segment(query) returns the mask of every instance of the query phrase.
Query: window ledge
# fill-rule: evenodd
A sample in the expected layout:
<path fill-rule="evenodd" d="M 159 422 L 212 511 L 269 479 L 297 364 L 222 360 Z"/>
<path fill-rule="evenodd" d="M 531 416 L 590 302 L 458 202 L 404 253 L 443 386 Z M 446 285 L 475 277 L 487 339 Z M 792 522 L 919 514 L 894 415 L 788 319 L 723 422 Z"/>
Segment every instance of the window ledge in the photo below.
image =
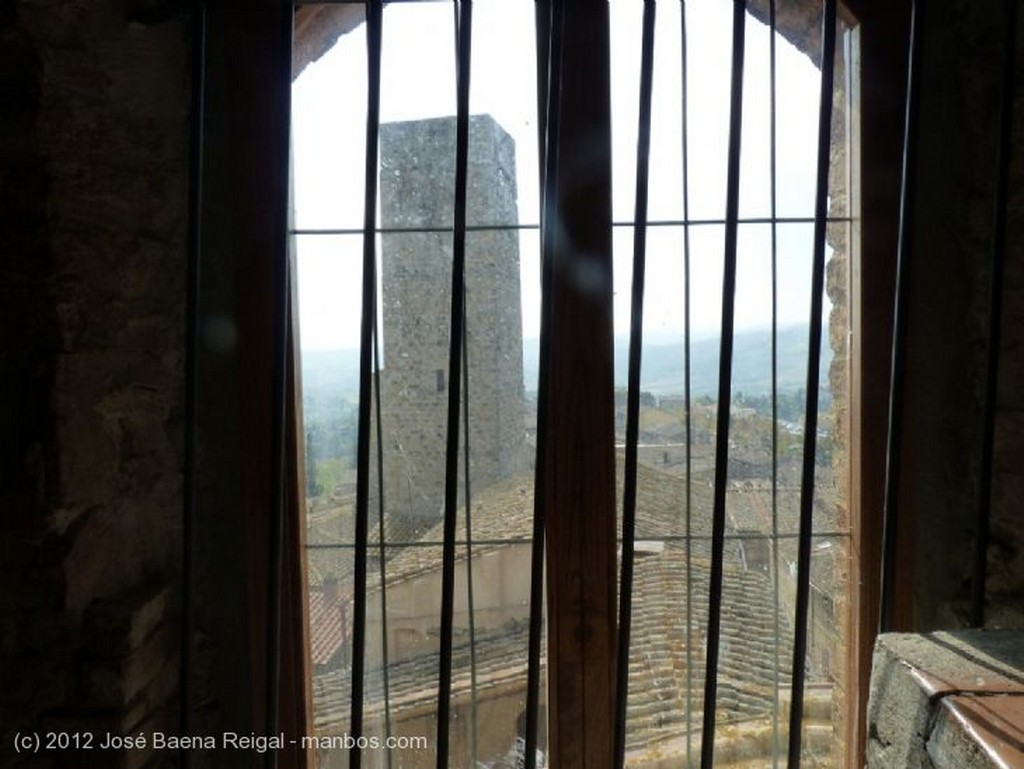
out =
<path fill-rule="evenodd" d="M 912 766 L 927 769 L 1001 769 L 1024 766 L 1024 631 L 971 630 L 922 634 L 887 634 L 879 637 L 875 647 L 868 715 L 869 726 L 868 769 L 894 769 Z"/>

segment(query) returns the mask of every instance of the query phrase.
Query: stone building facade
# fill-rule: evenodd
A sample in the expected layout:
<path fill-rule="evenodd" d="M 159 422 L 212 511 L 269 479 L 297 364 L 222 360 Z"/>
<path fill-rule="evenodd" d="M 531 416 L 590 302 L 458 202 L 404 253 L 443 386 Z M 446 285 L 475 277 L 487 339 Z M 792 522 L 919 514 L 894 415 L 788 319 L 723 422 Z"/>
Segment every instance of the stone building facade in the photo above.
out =
<path fill-rule="evenodd" d="M 381 125 L 381 245 L 383 309 L 383 366 L 382 383 L 386 509 L 394 527 L 404 520 L 415 535 L 439 520 L 444 501 L 444 464 L 450 379 L 448 370 L 450 333 L 455 163 L 455 119 L 451 117 Z M 468 371 L 470 469 L 472 486 L 480 488 L 507 477 L 522 465 L 524 446 L 522 317 L 517 222 L 514 141 L 491 116 L 472 116 L 469 131 L 467 225 L 471 229 L 466 236 L 466 354 L 463 365 Z M 467 440 L 463 423 L 460 447 Z"/>

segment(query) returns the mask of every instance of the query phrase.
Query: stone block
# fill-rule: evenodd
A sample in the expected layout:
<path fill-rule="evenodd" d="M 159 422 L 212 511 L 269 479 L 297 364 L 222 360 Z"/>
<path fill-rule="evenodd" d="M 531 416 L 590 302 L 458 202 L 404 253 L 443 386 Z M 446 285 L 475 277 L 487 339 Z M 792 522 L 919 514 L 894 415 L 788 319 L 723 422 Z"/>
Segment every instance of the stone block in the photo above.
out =
<path fill-rule="evenodd" d="M 1024 728 L 1019 717 L 1024 711 L 1024 632 L 969 630 L 926 634 L 887 634 L 879 637 L 874 654 L 868 714 L 869 740 L 867 752 L 868 769 L 996 769 L 1000 767 L 1024 766 Z"/>
<path fill-rule="evenodd" d="M 103 599 L 93 602 L 85 613 L 85 645 L 91 654 L 103 658 L 121 657 L 142 645 L 143 641 L 168 617 L 171 592 L 168 586 L 146 586 L 113 599 Z"/>
<path fill-rule="evenodd" d="M 150 683 L 167 673 L 168 668 L 177 669 L 177 660 L 173 653 L 177 637 L 173 625 L 168 624 L 155 631 L 141 646 L 125 656 L 114 658 L 90 657 L 83 660 L 81 671 L 83 702 L 93 707 L 124 708 L 143 692 Z"/>

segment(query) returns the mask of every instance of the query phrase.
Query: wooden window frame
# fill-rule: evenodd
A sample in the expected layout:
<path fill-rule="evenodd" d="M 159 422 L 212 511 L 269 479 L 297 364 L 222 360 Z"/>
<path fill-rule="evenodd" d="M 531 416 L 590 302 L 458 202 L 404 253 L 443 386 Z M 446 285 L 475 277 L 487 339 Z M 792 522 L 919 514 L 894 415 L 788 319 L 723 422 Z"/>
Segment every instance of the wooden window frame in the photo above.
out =
<path fill-rule="evenodd" d="M 274 352 L 267 318 L 275 297 L 274 266 L 280 255 L 282 211 L 271 210 L 288 184 L 288 106 L 290 102 L 292 54 L 281 46 L 283 30 L 293 24 L 292 9 L 274 0 L 251 0 L 245 3 L 209 2 L 208 30 L 212 41 L 233 47 L 235 56 L 212 54 L 207 67 L 209 130 L 204 174 L 207 188 L 245 191 L 206 207 L 205 226 L 229 233 L 220 259 L 232 267 L 237 307 L 240 423 L 245 508 L 239 514 L 249 579 L 235 587 L 247 606 L 249 624 L 235 640 L 245 644 L 251 672 L 251 727 L 258 732 L 265 718 L 263 674 L 266 655 L 265 600 L 267 540 L 272 512 L 266 481 L 271 442 L 269 377 Z M 851 262 L 850 497 L 852 532 L 850 627 L 847 680 L 855 683 L 848 722 L 849 766 L 862 766 L 866 734 L 865 714 L 871 655 L 877 625 L 882 498 L 896 244 L 909 2 L 886 0 L 847 0 L 845 4 L 860 28 L 859 203 L 854 244 L 859 257 Z M 585 440 L 610 430 L 604 417 L 561 426 L 551 452 L 555 467 L 587 467 L 605 474 L 606 484 L 554 484 L 547 491 L 553 509 L 574 509 L 578 512 L 548 530 L 553 549 L 561 536 L 579 536 L 598 564 L 585 584 L 562 561 L 548 560 L 555 583 L 563 576 L 582 586 L 583 600 L 574 606 L 552 603 L 550 676 L 552 711 L 549 745 L 560 757 L 559 766 L 598 766 L 599 755 L 611 756 L 615 614 L 614 461 L 608 440 Z M 296 461 L 287 463 L 285 558 L 281 637 L 281 729 L 303 735 L 312 717 L 303 568 L 302 443 L 295 434 L 301 411 L 294 346 L 289 335 L 288 452 Z M 555 348 L 578 366 L 594 366 L 593 376 L 580 376 L 583 368 L 555 377 L 553 411 L 566 399 L 590 403 L 598 410 L 611 403 L 610 314 L 589 317 L 577 298 L 565 293 L 557 303 Z M 584 222 L 591 211 L 610 212 L 610 199 L 585 179 L 573 177 L 578 165 L 565 155 L 567 205 Z M 897 624 L 908 624 L 911 578 L 909 557 L 900 557 Z M 562 118 L 586 133 L 588 111 L 604 107 L 569 100 Z M 311 754 L 299 750 L 279 754 L 279 766 L 313 766 Z M 606 5 L 593 16 L 591 35 L 607 29 Z M 587 700 L 569 706 L 562 698 L 578 691 L 587 679 Z M 610 239 L 586 226 L 579 233 L 598 237 L 610 263 Z M 581 518 L 583 509 L 601 509 L 599 528 Z M 590 337 L 599 349 L 589 356 L 579 340 Z M 592 7 L 577 0 L 566 9 Z M 594 322 L 608 331 L 594 337 Z M 912 543 L 904 536 L 900 543 L 909 553 Z"/>

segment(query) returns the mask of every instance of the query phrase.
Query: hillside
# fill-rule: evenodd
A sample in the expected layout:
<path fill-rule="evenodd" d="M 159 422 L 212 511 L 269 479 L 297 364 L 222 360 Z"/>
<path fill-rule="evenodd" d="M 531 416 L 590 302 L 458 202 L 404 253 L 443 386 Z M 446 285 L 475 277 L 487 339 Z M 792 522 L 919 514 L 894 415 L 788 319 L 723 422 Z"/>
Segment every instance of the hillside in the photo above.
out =
<path fill-rule="evenodd" d="M 751 395 L 765 395 L 771 392 L 771 335 L 769 329 L 736 333 L 734 338 L 733 375 L 733 391 Z M 680 394 L 684 392 L 684 341 L 645 344 L 642 356 L 641 390 L 657 395 Z M 778 337 L 778 388 L 781 393 L 793 392 L 805 387 L 808 344 L 808 326 L 796 326 L 780 330 Z M 716 337 L 691 342 L 691 389 L 694 397 L 717 395 L 719 370 L 720 339 Z M 628 339 L 615 339 L 615 387 L 626 387 L 628 370 Z M 525 356 L 524 377 L 528 391 L 536 388 L 537 339 L 524 340 Z M 822 352 L 822 382 L 827 384 L 827 373 L 831 360 L 831 350 L 825 341 Z"/>
<path fill-rule="evenodd" d="M 358 349 L 308 351 L 304 353 L 302 371 L 304 392 L 307 402 L 341 398 L 354 402 L 358 388 Z M 762 395 L 770 392 L 771 337 L 766 329 L 737 333 L 734 338 L 733 391 L 749 395 Z M 684 391 L 684 343 L 680 341 L 647 344 L 643 350 L 642 389 L 657 395 L 679 394 Z M 808 330 L 805 325 L 780 330 L 778 340 L 778 386 L 781 393 L 797 391 L 805 386 Z M 691 384 L 694 397 L 717 394 L 719 338 L 709 338 L 691 342 Z M 536 390 L 538 339 L 524 339 L 524 386 L 527 391 Z M 618 338 L 615 343 L 616 387 L 625 387 L 627 375 L 628 340 Z M 824 344 L 822 363 L 823 384 L 831 358 L 831 350 Z"/>

